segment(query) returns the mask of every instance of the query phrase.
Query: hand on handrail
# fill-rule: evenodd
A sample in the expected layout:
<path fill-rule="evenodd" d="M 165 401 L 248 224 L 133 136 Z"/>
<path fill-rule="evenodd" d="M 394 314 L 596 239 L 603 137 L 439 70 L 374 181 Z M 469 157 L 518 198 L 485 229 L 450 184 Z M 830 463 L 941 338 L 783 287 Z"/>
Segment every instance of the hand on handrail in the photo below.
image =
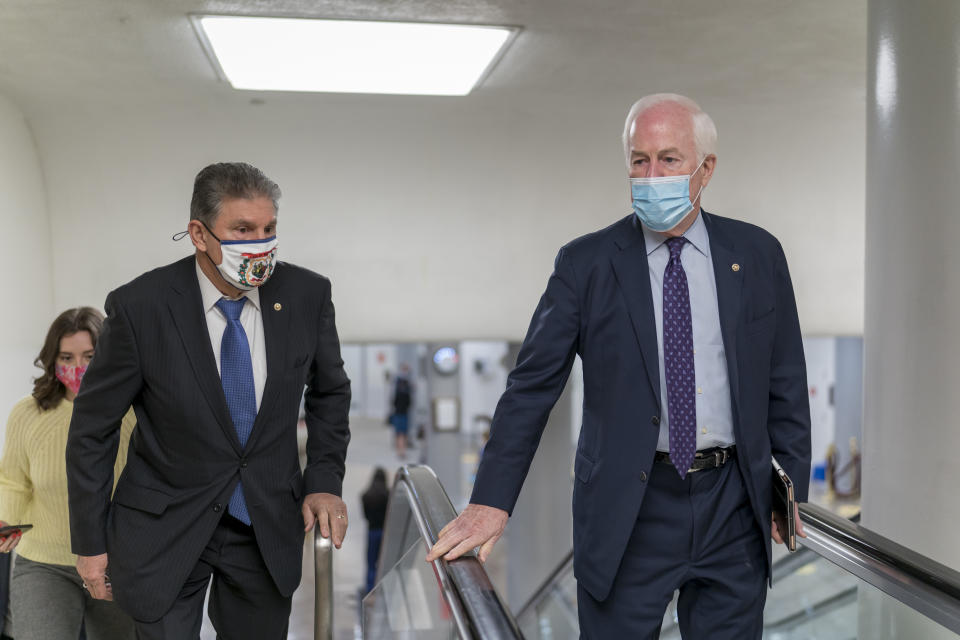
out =
<path fill-rule="evenodd" d="M 323 538 L 331 538 L 335 547 L 340 549 L 348 527 L 347 510 L 345 503 L 337 496 L 327 493 L 310 493 L 303 500 L 302 513 L 306 532 L 310 531 L 316 523 Z"/>
<path fill-rule="evenodd" d="M 457 558 L 476 547 L 480 547 L 479 560 L 484 563 L 503 532 L 510 516 L 507 512 L 498 508 L 477 504 L 469 504 L 459 516 L 445 526 L 440 532 L 437 541 L 428 554 L 426 560 L 432 562 L 441 557 L 449 561 Z"/>

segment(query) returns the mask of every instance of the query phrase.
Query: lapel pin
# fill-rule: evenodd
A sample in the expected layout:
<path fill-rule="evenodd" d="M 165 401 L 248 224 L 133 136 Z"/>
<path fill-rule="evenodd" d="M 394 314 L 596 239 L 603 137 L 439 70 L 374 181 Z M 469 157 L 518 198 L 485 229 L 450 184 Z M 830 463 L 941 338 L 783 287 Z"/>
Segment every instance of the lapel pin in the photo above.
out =
<path fill-rule="evenodd" d="M 274 308 L 275 311 L 279 311 L 282 309 L 282 305 L 278 302 L 276 303 L 275 303 L 273 308 Z"/>
<path fill-rule="evenodd" d="M 734 263 L 731 268 L 735 272 L 739 272 L 740 268 L 741 268 L 739 264 L 738 263 Z"/>

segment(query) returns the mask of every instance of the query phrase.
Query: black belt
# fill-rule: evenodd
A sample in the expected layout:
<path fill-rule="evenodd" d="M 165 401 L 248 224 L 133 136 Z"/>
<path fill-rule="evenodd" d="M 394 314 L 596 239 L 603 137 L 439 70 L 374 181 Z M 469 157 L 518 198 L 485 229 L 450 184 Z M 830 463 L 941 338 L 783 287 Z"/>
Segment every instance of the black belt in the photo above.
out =
<path fill-rule="evenodd" d="M 689 473 L 707 469 L 718 468 L 722 466 L 735 457 L 737 448 L 733 445 L 725 448 L 716 447 L 696 452 L 695 457 L 688 472 Z M 655 455 L 655 462 L 668 464 L 674 466 L 668 453 L 657 451 Z"/>

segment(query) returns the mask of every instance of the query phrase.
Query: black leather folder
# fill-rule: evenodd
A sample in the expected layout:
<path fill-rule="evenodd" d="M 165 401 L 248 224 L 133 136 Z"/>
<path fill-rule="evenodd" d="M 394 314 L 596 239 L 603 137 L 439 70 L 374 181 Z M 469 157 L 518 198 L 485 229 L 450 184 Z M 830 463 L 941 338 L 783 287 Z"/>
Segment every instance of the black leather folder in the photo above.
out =
<path fill-rule="evenodd" d="M 796 503 L 793 482 L 776 460 L 772 458 L 773 510 L 777 517 L 778 527 L 789 551 L 796 551 Z M 785 525 L 786 535 L 783 534 L 784 525 Z"/>

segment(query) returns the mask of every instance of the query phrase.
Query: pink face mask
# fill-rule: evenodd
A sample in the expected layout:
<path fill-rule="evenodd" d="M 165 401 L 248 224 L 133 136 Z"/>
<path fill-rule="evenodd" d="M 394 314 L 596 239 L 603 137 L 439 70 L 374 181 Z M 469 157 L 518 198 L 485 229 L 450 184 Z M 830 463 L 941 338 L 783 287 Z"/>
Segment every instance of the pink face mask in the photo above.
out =
<path fill-rule="evenodd" d="M 82 379 L 87 369 L 87 366 L 68 366 L 57 364 L 55 367 L 55 376 L 75 395 L 78 393 Z"/>

